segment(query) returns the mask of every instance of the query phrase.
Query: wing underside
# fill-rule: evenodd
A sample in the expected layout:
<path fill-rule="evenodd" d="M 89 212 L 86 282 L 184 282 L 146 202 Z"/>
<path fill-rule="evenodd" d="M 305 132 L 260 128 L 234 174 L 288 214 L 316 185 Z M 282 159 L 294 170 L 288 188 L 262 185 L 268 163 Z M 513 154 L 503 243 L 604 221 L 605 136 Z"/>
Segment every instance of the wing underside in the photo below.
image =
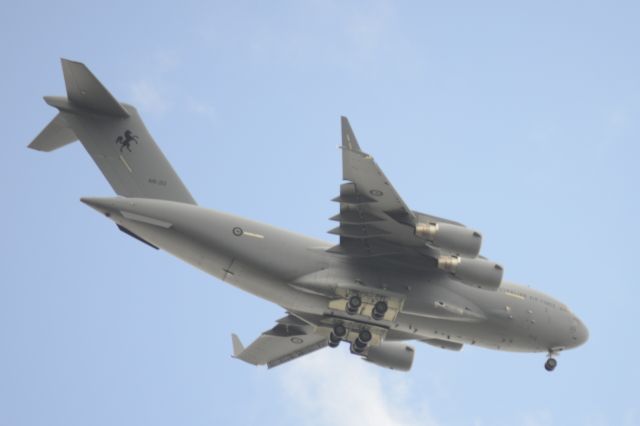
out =
<path fill-rule="evenodd" d="M 327 345 L 327 336 L 318 332 L 317 328 L 308 324 L 293 316 L 290 315 L 279 320 L 276 326 L 260 335 L 255 341 L 245 348 L 236 334 L 232 334 L 234 357 L 254 365 L 267 365 L 268 368 L 272 368 L 310 353 L 323 348 Z"/>
<path fill-rule="evenodd" d="M 414 230 L 417 219 L 416 214 L 407 206 L 383 172 L 371 156 L 362 151 L 347 119 L 342 116 L 342 144 L 343 178 L 346 182 L 341 185 L 339 196 L 332 200 L 340 204 L 340 213 L 330 219 L 339 222 L 339 226 L 328 232 L 340 236 L 340 245 L 330 248 L 331 252 L 361 257 L 383 256 L 403 253 L 408 248 L 425 248 L 424 241 L 414 235 Z"/>
<path fill-rule="evenodd" d="M 383 172 L 370 155 L 362 151 L 347 119 L 342 117 L 342 140 L 343 182 L 340 187 L 340 195 L 332 200 L 340 204 L 340 213 L 330 219 L 339 222 L 339 226 L 328 232 L 340 236 L 340 243 L 328 251 L 352 257 L 379 258 L 384 257 L 385 261 L 398 261 L 416 268 L 439 270 L 462 282 L 481 288 L 495 290 L 502 281 L 503 270 L 501 266 L 480 256 L 482 237 L 480 233 L 461 224 L 410 210 Z"/>

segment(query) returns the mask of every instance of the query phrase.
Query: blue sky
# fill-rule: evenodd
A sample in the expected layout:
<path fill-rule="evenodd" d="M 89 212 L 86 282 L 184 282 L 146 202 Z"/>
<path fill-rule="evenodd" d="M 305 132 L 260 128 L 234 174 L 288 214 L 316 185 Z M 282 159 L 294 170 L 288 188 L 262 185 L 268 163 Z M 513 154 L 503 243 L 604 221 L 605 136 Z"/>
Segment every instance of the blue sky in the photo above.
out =
<path fill-rule="evenodd" d="M 640 4 L 630 1 L 444 2 L 326 1 L 232 2 L 46 2 L 22 1 L 3 5 L 0 34 L 4 167 L 0 168 L 4 199 L 0 213 L 4 227 L 0 245 L 0 425 L 208 425 L 215 424 L 342 425 L 362 423 L 377 425 L 640 425 L 637 312 L 638 308 L 638 142 L 640 115 Z M 231 331 L 250 341 L 282 315 L 282 309 L 234 289 L 161 252 L 156 252 L 117 231 L 113 225 L 78 201 L 81 196 L 113 194 L 110 187 L 78 143 L 47 155 L 25 147 L 55 113 L 40 97 L 64 93 L 59 57 L 84 61 L 118 99 L 137 104 L 150 131 L 200 204 L 260 220 L 328 240 L 338 187 L 340 182 L 339 115 L 348 115 L 363 148 L 373 154 L 410 207 L 460 221 L 484 232 L 484 254 L 504 264 L 507 279 L 535 287 L 567 303 L 587 323 L 592 336 L 585 346 L 561 355 L 557 371 L 546 374 L 543 354 L 513 354 L 470 348 L 454 354 L 419 344 L 413 370 L 408 375 L 379 369 L 350 356 L 345 348 L 323 351 L 268 372 L 231 359 Z"/>

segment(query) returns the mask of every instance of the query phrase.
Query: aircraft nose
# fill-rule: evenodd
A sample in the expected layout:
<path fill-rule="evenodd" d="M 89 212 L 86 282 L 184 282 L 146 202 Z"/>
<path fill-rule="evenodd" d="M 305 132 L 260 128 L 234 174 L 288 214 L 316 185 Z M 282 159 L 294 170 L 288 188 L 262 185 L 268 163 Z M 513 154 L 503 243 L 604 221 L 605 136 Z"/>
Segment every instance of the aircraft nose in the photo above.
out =
<path fill-rule="evenodd" d="M 584 324 L 577 316 L 573 318 L 574 327 L 572 327 L 573 334 L 573 338 L 575 346 L 579 346 L 583 344 L 588 340 L 589 336 L 589 332 L 587 328 Z"/>

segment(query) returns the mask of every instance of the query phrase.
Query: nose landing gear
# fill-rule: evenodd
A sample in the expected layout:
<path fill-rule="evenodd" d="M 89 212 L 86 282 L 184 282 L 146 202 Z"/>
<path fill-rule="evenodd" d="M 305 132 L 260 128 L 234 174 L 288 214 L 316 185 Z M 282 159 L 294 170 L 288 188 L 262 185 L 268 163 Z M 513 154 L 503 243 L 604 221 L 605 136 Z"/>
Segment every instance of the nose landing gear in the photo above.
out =
<path fill-rule="evenodd" d="M 553 350 L 549 350 L 548 357 L 547 361 L 545 362 L 544 367 L 546 371 L 550 372 L 554 371 L 557 366 L 557 361 L 555 357 L 557 354 L 557 352 Z"/>
<path fill-rule="evenodd" d="M 551 372 L 552 371 L 556 368 L 557 364 L 557 360 L 554 358 L 550 358 L 545 362 L 544 366 L 546 370 L 547 371 Z"/>

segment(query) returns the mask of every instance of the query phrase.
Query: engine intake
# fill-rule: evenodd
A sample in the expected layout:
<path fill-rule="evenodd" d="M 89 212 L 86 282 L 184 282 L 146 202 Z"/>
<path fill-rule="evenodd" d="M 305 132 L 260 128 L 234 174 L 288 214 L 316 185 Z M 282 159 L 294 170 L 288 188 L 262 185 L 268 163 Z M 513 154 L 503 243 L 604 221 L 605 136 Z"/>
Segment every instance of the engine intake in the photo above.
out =
<path fill-rule="evenodd" d="M 482 237 L 480 233 L 471 229 L 458 225 L 439 222 L 418 222 L 415 227 L 415 235 L 425 240 L 437 247 L 440 247 L 457 254 L 474 257 L 479 254 L 482 242 Z"/>
<path fill-rule="evenodd" d="M 384 342 L 379 345 L 370 347 L 367 354 L 364 359 L 379 366 L 395 370 L 404 371 L 409 371 L 412 365 L 415 351 L 413 347 L 399 342 Z"/>
<path fill-rule="evenodd" d="M 438 268 L 448 272 L 456 279 L 465 284 L 488 290 L 497 290 L 502 282 L 503 268 L 498 264 L 482 258 L 476 258 L 470 259 L 457 256 L 442 256 L 438 258 Z"/>

